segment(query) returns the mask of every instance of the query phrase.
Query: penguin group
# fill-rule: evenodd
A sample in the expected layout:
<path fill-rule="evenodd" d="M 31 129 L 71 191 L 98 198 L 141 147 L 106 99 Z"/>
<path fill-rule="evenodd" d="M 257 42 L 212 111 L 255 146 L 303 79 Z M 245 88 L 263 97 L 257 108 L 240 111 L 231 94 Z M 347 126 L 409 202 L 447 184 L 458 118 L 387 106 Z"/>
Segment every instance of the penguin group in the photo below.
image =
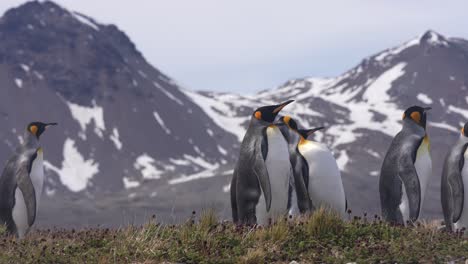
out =
<path fill-rule="evenodd" d="M 290 100 L 277 105 L 263 106 L 255 110 L 251 116 L 248 128 L 241 144 L 239 157 L 234 170 L 230 188 L 230 192 L 233 222 L 241 224 L 268 224 L 281 217 L 312 212 L 320 207 L 329 208 L 343 217 L 347 209 L 347 202 L 340 172 L 332 152 L 323 144 L 308 139 L 315 132 L 325 127 L 319 127 L 308 129 L 300 128 L 299 123 L 289 116 L 279 116 L 279 112 L 294 100 Z M 411 106 L 403 112 L 402 129 L 394 137 L 384 158 L 379 179 L 379 189 L 382 218 L 391 223 L 402 225 L 414 224 L 419 218 L 427 187 L 432 175 L 432 161 L 430 153 L 430 140 L 426 129 L 429 107 Z M 468 228 L 468 122 L 462 127 L 460 137 L 446 157 L 441 180 L 441 197 L 446 229 L 450 231 Z"/>
<path fill-rule="evenodd" d="M 347 208 L 347 201 L 339 168 L 331 150 L 324 144 L 308 139 L 317 131 L 325 127 L 303 128 L 291 116 L 279 116 L 280 111 L 294 101 L 290 100 L 279 104 L 260 107 L 252 113 L 247 130 L 240 147 L 240 154 L 234 169 L 230 187 L 230 192 L 233 222 L 241 224 L 258 224 L 265 225 L 287 215 L 307 214 L 323 207 L 328 208 L 344 218 Z M 379 182 L 379 189 L 382 218 L 389 222 L 402 225 L 411 224 L 418 220 L 432 171 L 432 161 L 430 153 L 430 141 L 426 129 L 429 108 L 413 106 L 404 111 L 401 130 L 393 139 L 383 161 Z M 22 143 L 7 162 L 0 178 L 0 223 L 5 225 L 7 232 L 21 238 L 26 235 L 35 221 L 38 210 L 44 182 L 43 151 L 39 142 L 41 135 L 50 127 L 57 123 L 32 122 L 26 128 Z M 468 122 L 462 127 L 460 137 L 448 153 L 444 165 L 441 180 L 441 198 L 446 230 L 450 231 L 468 228 Z"/>
<path fill-rule="evenodd" d="M 294 101 L 290 100 L 280 104 L 260 107 L 253 112 L 248 128 L 241 144 L 239 158 L 234 169 L 230 190 L 233 221 L 237 223 L 265 225 L 287 214 L 307 213 L 321 207 L 326 207 L 344 215 L 346 208 L 346 200 L 340 172 L 331 151 L 324 145 L 307 139 L 311 135 L 324 127 L 309 129 L 300 129 L 296 121 L 289 116 L 278 117 L 279 112 L 287 105 Z"/>

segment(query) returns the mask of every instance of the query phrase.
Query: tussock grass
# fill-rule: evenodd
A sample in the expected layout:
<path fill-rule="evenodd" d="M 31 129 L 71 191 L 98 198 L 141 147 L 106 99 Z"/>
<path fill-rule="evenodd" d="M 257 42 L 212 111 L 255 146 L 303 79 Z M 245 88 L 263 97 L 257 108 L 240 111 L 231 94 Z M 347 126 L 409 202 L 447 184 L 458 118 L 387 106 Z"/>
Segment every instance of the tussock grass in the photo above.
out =
<path fill-rule="evenodd" d="M 118 229 L 50 230 L 36 230 L 22 240 L 0 233 L 0 263 L 288 263 L 294 260 L 300 263 L 322 262 L 331 263 L 372 263 L 445 262 L 454 260 L 463 261 L 468 257 L 468 239 L 459 233 L 447 233 L 438 229 L 435 223 L 422 223 L 412 228 L 393 226 L 382 222 L 377 216 L 372 219 L 355 217 L 350 220 L 344 221 L 336 214 L 325 209 L 319 209 L 313 214 L 292 219 L 280 219 L 272 225 L 264 227 L 237 226 L 229 222 L 220 222 L 213 210 L 203 211 L 199 217 L 195 213 L 186 223 L 179 225 L 161 225 L 153 218 L 142 226 L 130 226 Z"/>

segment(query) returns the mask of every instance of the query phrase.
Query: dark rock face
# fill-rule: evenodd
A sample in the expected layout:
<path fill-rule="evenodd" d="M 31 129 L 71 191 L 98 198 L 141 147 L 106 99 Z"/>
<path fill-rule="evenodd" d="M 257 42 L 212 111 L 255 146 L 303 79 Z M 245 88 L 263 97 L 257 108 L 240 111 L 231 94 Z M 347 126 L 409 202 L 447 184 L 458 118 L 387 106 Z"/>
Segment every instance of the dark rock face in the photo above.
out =
<path fill-rule="evenodd" d="M 296 118 L 303 127 L 326 126 L 326 130 L 317 133 L 314 139 L 328 145 L 334 151 L 341 169 L 349 204 L 354 212 L 379 212 L 378 179 L 381 163 L 393 136 L 399 131 L 402 112 L 408 106 L 417 104 L 432 106 L 428 131 L 431 139 L 434 172 L 423 209 L 423 217 L 441 217 L 439 186 L 443 158 L 458 134 L 459 126 L 467 120 L 468 42 L 462 39 L 448 39 L 432 31 L 401 45 L 364 59 L 360 64 L 339 77 L 326 79 L 312 78 L 290 80 L 277 89 L 260 92 L 254 96 L 244 96 L 228 93 L 194 92 L 181 89 L 173 80 L 149 64 L 128 37 L 114 25 L 103 25 L 84 15 L 68 11 L 53 2 L 30 2 L 9 11 L 0 19 L 0 114 L 0 160 L 5 161 L 19 142 L 26 124 L 32 120 L 57 121 L 60 125 L 46 132 L 41 140 L 45 151 L 47 180 L 37 224 L 44 226 L 109 225 L 140 223 L 153 214 L 162 220 L 174 222 L 185 219 L 193 211 L 213 206 L 224 217 L 230 217 L 228 186 L 241 141 L 253 109 L 260 105 L 295 99 L 283 112 Z"/>

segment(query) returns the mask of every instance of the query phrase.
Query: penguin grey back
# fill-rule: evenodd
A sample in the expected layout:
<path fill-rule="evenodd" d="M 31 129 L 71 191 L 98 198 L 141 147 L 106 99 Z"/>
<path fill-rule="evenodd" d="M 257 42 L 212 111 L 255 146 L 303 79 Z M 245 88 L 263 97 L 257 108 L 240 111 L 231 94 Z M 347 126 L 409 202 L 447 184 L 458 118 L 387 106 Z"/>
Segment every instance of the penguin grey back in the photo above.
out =
<path fill-rule="evenodd" d="M 458 140 L 448 153 L 446 157 L 443 169 L 441 181 L 441 198 L 442 206 L 446 228 L 449 232 L 453 230 L 453 224 L 459 220 L 466 205 L 464 203 L 466 190 L 464 190 L 463 176 L 462 172 L 465 165 L 466 167 L 464 155 L 468 147 L 468 122 L 462 129 L 460 137 Z"/>

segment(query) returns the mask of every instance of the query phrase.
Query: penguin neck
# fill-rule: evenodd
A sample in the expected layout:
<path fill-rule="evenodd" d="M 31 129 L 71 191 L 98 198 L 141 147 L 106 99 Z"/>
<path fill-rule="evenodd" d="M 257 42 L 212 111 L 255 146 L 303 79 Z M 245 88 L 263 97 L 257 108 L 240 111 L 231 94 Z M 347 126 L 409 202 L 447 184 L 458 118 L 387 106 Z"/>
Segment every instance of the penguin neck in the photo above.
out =
<path fill-rule="evenodd" d="M 462 144 L 467 144 L 468 142 L 468 137 L 464 136 L 466 135 L 460 134 L 459 142 Z"/>
<path fill-rule="evenodd" d="M 31 134 L 32 133 L 26 132 L 25 131 L 24 138 L 23 136 L 24 140 L 22 147 L 24 149 L 30 149 L 34 148 L 35 149 L 39 147 L 39 141 L 36 136 Z"/>
<path fill-rule="evenodd" d="M 426 135 L 426 129 L 420 125 L 416 123 L 408 118 L 407 118 L 403 120 L 403 130 L 409 130 L 414 133 L 415 133 L 423 137 Z"/>

